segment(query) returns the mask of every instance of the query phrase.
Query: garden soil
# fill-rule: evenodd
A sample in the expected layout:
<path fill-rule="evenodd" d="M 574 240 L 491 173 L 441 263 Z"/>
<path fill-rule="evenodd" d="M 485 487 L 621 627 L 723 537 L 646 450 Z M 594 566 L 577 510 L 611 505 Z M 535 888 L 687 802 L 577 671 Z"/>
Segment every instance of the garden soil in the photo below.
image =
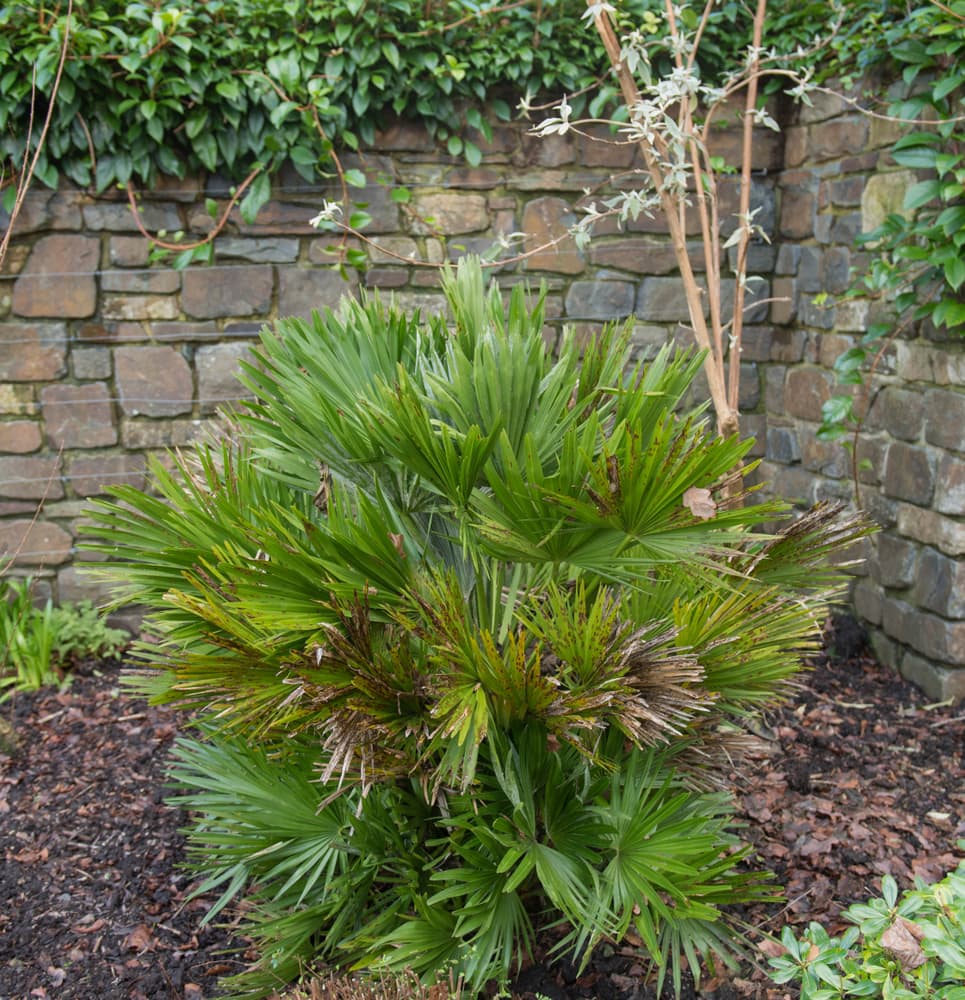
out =
<path fill-rule="evenodd" d="M 103 665 L 74 674 L 69 688 L 18 696 L 0 708 L 1 717 L 12 724 L 17 747 L 0 752 L 0 1000 L 202 1000 L 218 996 L 217 979 L 239 971 L 254 957 L 232 926 L 201 927 L 208 900 L 190 898 L 191 877 L 183 871 L 185 814 L 165 797 L 165 758 L 185 718 L 167 707 L 149 707 L 120 687 L 118 666 Z M 788 703 L 767 713 L 756 725 L 762 751 L 729 774 L 747 839 L 786 888 L 786 903 L 743 910 L 757 959 L 735 972 L 705 973 L 699 994 L 719 1000 L 781 999 L 788 991 L 769 984 L 761 970 L 784 923 L 800 928 L 817 919 L 833 932 L 842 930 L 841 910 L 878 892 L 881 875 L 892 874 L 904 889 L 918 876 L 933 882 L 958 863 L 957 840 L 965 836 L 965 706 L 929 704 L 927 697 L 870 658 L 853 623 L 844 618 Z M 586 970 L 544 959 L 551 941 L 540 941 L 535 955 L 518 975 L 513 991 L 523 999 L 645 1000 L 656 996 L 645 964 L 631 943 L 599 947 Z M 694 984 L 686 980 L 682 995 L 694 997 Z"/>

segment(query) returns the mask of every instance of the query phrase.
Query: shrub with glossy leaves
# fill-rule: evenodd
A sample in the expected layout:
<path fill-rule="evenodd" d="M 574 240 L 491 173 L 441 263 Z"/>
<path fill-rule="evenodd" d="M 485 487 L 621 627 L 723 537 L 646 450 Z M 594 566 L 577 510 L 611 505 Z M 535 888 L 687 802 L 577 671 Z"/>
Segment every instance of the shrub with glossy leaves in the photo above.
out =
<path fill-rule="evenodd" d="M 248 891 L 248 930 L 264 949 L 261 965 L 234 985 L 252 997 L 297 976 L 305 960 L 377 972 L 407 969 L 479 988 L 492 978 L 505 983 L 537 935 L 552 926 L 559 953 L 585 957 L 597 943 L 635 932 L 661 971 L 679 982 L 681 962 L 734 951 L 723 904 L 773 895 L 729 830 L 728 796 L 707 789 L 742 743 L 741 716 L 781 691 L 813 637 L 835 575 L 826 560 L 866 530 L 823 507 L 767 536 L 751 531 L 780 516 L 775 505 L 736 505 L 732 480 L 750 443 L 713 437 L 703 416 L 680 407 L 701 358 L 663 351 L 648 365 L 630 366 L 628 334 L 611 329 L 581 348 L 568 336 L 555 359 L 544 346 L 542 301 L 485 288 L 479 265 L 465 262 L 444 281 L 452 317 L 410 317 L 372 297 L 265 333 L 245 380 L 257 397 L 225 444 L 154 468 L 157 497 L 121 485 L 93 516 L 100 549 L 121 559 L 127 598 L 149 606 L 160 643 L 144 653 L 158 669 L 153 693 L 199 710 L 201 732 L 179 743 L 173 774 L 198 817 L 189 838 L 204 890 L 221 892 L 214 912 Z"/>
<path fill-rule="evenodd" d="M 918 881 L 914 889 L 899 895 L 897 884 L 891 876 L 882 877 L 882 896 L 852 906 L 841 914 L 854 925 L 840 937 L 831 937 L 819 923 L 812 923 L 799 940 L 788 927 L 781 937 L 787 953 L 771 960 L 773 980 L 779 984 L 795 981 L 800 987 L 801 1000 L 834 1000 L 846 997 L 882 997 L 895 1000 L 915 1000 L 927 997 L 936 1000 L 965 1000 L 965 861 L 934 886 Z M 965 851 L 965 841 L 959 841 L 959 847 Z"/>

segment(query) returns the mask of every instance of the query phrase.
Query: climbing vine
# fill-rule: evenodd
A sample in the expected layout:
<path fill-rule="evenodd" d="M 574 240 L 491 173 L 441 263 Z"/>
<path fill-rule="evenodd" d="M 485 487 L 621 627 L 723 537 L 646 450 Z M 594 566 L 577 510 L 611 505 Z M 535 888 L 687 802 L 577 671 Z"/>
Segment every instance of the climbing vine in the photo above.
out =
<path fill-rule="evenodd" d="M 884 303 L 884 318 L 870 324 L 859 343 L 839 356 L 834 365 L 839 384 L 858 388 L 834 395 L 824 404 L 820 439 L 833 440 L 855 433 L 868 409 L 869 377 L 895 337 L 921 325 L 953 335 L 965 335 L 965 111 L 965 0 L 938 3 L 932 0 L 912 10 L 905 21 L 892 23 L 883 31 L 880 51 L 897 64 L 904 92 L 886 108 L 888 116 L 909 123 L 909 131 L 898 140 L 890 155 L 899 166 L 916 172 L 917 180 L 908 186 L 900 211 L 890 213 L 875 230 L 858 238 L 872 256 L 865 274 L 857 276 L 847 296 Z"/>

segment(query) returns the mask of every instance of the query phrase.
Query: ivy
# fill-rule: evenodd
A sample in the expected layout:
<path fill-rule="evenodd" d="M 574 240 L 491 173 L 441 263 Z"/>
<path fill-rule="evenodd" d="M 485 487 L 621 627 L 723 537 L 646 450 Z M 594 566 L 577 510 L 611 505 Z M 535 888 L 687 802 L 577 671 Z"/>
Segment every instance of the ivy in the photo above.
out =
<path fill-rule="evenodd" d="M 162 0 L 76 0 L 70 28 L 69 55 L 47 142 L 36 167 L 39 181 L 54 188 L 62 177 L 99 191 L 118 183 L 150 187 L 160 174 L 180 177 L 204 171 L 239 180 L 260 165 L 269 176 L 287 163 L 310 184 L 331 171 L 332 149 L 355 149 L 374 140 L 377 129 L 396 116 L 421 121 L 451 155 L 478 165 L 493 118 L 507 120 L 523 95 L 569 94 L 577 114 L 592 96 L 594 115 L 617 95 L 609 80 L 605 56 L 585 21 L 584 0 L 529 0 L 515 4 L 459 0 L 337 0 L 323 4 L 302 0 L 214 0 L 189 5 Z M 45 112 L 66 24 L 62 6 L 39 0 L 22 0 L 0 6 L 0 168 L 8 179 L 23 163 L 34 81 L 37 94 L 36 114 Z M 746 48 L 745 20 L 737 0 L 724 0 L 713 14 L 702 54 L 704 79 L 719 78 Z M 627 27 L 662 23 L 663 0 L 635 0 L 622 6 Z M 251 185 L 241 207 L 252 216 L 268 194 L 267 180 Z M 775 10 L 796 9 L 788 0 L 775 0 Z"/>
<path fill-rule="evenodd" d="M 847 297 L 885 301 L 894 312 L 894 321 L 873 323 L 856 346 L 838 358 L 834 366 L 840 385 L 862 385 L 891 340 L 900 332 L 925 323 L 955 336 L 965 333 L 965 116 L 965 0 L 952 0 L 943 4 L 928 2 L 911 11 L 907 19 L 888 25 L 876 50 L 880 60 L 891 59 L 907 92 L 889 106 L 890 116 L 922 122 L 922 127 L 899 138 L 890 155 L 899 166 L 919 172 L 919 179 L 906 190 L 902 212 L 890 214 L 877 229 L 858 238 L 873 254 L 869 268 L 857 280 Z M 853 395 L 836 395 L 824 404 L 818 438 L 833 441 L 854 432 L 861 424 Z"/>

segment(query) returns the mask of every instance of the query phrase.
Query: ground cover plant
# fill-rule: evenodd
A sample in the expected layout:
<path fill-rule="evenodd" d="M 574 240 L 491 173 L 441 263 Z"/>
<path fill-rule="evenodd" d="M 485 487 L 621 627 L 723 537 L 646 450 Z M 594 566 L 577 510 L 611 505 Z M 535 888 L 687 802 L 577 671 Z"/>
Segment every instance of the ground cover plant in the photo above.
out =
<path fill-rule="evenodd" d="M 146 605 L 159 642 L 143 651 L 154 668 L 145 689 L 198 711 L 199 733 L 178 743 L 173 775 L 198 817 L 189 836 L 204 892 L 220 892 L 212 917 L 245 890 L 251 901 L 246 928 L 263 951 L 260 965 L 235 986 L 240 995 L 261 995 L 297 976 L 305 961 L 460 979 L 470 991 L 509 977 L 541 928 L 560 927 L 558 951 L 580 960 L 600 941 L 634 933 L 657 966 L 678 982 L 682 964 L 733 950 L 722 904 L 774 895 L 729 830 L 729 798 L 706 788 L 742 745 L 742 715 L 779 693 L 813 636 L 836 573 L 826 561 L 866 530 L 823 507 L 765 537 L 751 530 L 779 517 L 779 507 L 725 502 L 721 492 L 749 444 L 712 435 L 703 414 L 677 410 L 702 358 L 663 351 L 649 366 L 628 369 L 629 339 L 613 328 L 581 349 L 570 336 L 555 360 L 543 344 L 541 299 L 485 289 L 478 263 L 467 261 L 444 281 L 453 321 L 404 315 L 372 298 L 265 332 L 246 379 L 259 401 L 237 417 L 231 440 L 153 469 L 159 497 L 120 486 L 94 510 L 94 546 L 119 559 L 125 599 Z"/>
<path fill-rule="evenodd" d="M 898 884 L 890 875 L 881 879 L 882 896 L 851 906 L 843 916 L 853 924 L 841 937 L 831 937 L 822 925 L 814 921 L 799 939 L 790 928 L 785 928 L 782 938 L 787 954 L 771 960 L 776 983 L 794 982 L 800 986 L 802 1000 L 830 1000 L 846 996 L 881 997 L 909 1000 L 920 997 L 932 997 L 936 1000 L 963 1000 L 965 996 L 965 902 L 965 861 L 957 869 L 930 886 L 919 881 L 914 889 L 899 895 Z M 965 840 L 958 847 L 965 850 Z"/>
<path fill-rule="evenodd" d="M 85 660 L 117 659 L 129 643 L 129 634 L 122 630 L 111 628 L 89 601 L 55 607 L 49 599 L 41 606 L 36 605 L 31 581 L 0 577 L 0 702 L 16 691 L 35 690 L 62 679 L 70 668 Z"/>

